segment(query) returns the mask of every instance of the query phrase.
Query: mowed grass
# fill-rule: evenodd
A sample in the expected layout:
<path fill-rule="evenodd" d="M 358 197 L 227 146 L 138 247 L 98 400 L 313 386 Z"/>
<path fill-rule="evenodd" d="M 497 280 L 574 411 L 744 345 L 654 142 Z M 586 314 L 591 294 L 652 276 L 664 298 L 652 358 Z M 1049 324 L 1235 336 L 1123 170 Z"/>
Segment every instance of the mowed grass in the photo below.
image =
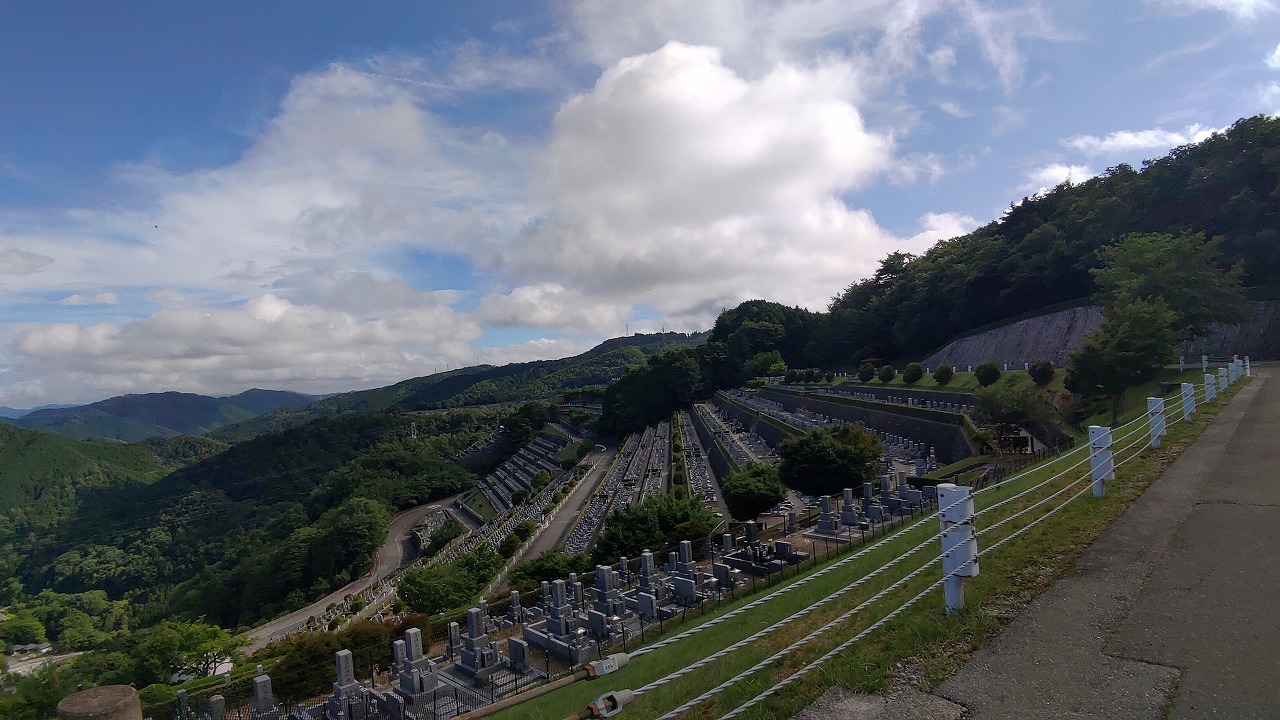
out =
<path fill-rule="evenodd" d="M 879 631 L 744 715 L 757 718 L 788 716 L 803 708 L 833 684 L 873 693 L 889 684 L 932 685 L 946 676 L 984 639 L 1070 567 L 1082 551 L 1146 488 L 1224 405 L 1220 400 L 1196 415 L 1192 422 L 1172 424 L 1164 449 L 1147 453 L 1118 467 L 1116 480 L 1100 502 L 1087 493 L 1041 524 L 981 560 L 982 575 L 967 582 L 968 610 L 948 618 L 942 611 L 941 591 L 936 589 Z M 563 718 L 606 691 L 640 686 L 685 667 L 761 629 L 789 617 L 928 539 L 930 544 L 902 564 L 809 615 L 693 673 L 642 696 L 623 712 L 625 717 L 653 718 L 746 669 L 853 607 L 936 556 L 937 517 L 931 515 L 900 530 L 886 546 L 743 614 L 676 644 L 636 658 L 630 666 L 597 682 L 580 682 L 495 716 L 502 718 Z M 698 718 L 718 718 L 875 621 L 942 577 L 936 564 L 921 575 L 818 639 L 686 714 Z M 978 531 L 1070 484 L 1070 489 L 1050 502 L 979 539 L 979 548 L 986 547 L 1088 486 L 1087 462 L 1041 489 L 978 518 Z M 1085 451 L 1079 450 L 1048 462 L 1018 480 L 977 496 L 976 505 L 981 511 L 1086 459 Z M 707 620 L 758 598 L 759 593 L 708 613 Z M 1117 450 L 1144 435 L 1141 430 L 1126 440 L 1117 439 Z M 700 618 L 668 633 L 683 630 L 706 619 Z M 1117 456 L 1121 461 L 1135 450 Z"/>

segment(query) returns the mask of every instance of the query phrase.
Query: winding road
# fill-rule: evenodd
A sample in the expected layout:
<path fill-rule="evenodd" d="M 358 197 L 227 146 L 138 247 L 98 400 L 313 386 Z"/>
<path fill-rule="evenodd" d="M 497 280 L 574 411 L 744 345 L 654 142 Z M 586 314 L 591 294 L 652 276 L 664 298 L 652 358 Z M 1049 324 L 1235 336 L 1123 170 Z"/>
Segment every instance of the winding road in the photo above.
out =
<path fill-rule="evenodd" d="M 359 593 L 415 559 L 416 551 L 411 540 L 411 529 L 432 512 L 450 507 L 456 496 L 451 496 L 400 512 L 391 520 L 386 538 L 375 555 L 370 573 L 304 607 L 256 627 L 246 633 L 247 644 L 246 651 L 250 653 L 301 628 L 310 617 L 321 614 L 330 604 L 341 602 L 346 596 Z M 461 514 L 453 515 L 473 530 L 478 529 L 471 520 Z"/>

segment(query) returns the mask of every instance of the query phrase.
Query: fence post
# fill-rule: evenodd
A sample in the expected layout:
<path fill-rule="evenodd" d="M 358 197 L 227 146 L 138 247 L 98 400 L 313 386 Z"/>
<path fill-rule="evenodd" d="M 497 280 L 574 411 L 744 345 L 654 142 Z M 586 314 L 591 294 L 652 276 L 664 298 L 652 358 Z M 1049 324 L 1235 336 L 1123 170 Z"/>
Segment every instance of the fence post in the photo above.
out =
<path fill-rule="evenodd" d="M 1220 392 L 1225 392 L 1229 385 L 1228 371 L 1226 367 L 1218 368 L 1218 386 L 1217 390 Z"/>
<path fill-rule="evenodd" d="M 939 520 L 942 532 L 941 542 L 944 579 L 944 597 L 947 614 L 964 609 L 963 577 L 976 577 L 979 572 L 977 544 L 973 529 L 974 503 L 970 488 L 949 483 L 942 483 L 937 486 L 938 504 L 941 509 Z"/>
<path fill-rule="evenodd" d="M 1216 393 L 1216 380 L 1213 374 L 1206 373 L 1204 376 L 1206 396 L 1206 402 L 1214 400 Z"/>
<path fill-rule="evenodd" d="M 1147 397 L 1149 429 L 1149 434 L 1152 447 L 1157 449 L 1161 447 L 1161 437 L 1167 433 L 1166 423 L 1164 413 L 1164 399 L 1161 397 Z"/>
<path fill-rule="evenodd" d="M 1190 383 L 1182 383 L 1181 387 L 1184 415 L 1184 419 L 1188 419 L 1193 416 L 1196 408 L 1194 393 L 1194 385 Z"/>
<path fill-rule="evenodd" d="M 1103 497 L 1105 481 L 1114 480 L 1114 470 L 1112 450 L 1111 428 L 1103 426 L 1089 426 L 1089 432 L 1093 495 L 1097 498 Z"/>
<path fill-rule="evenodd" d="M 1244 373 L 1246 377 L 1252 377 L 1251 368 L 1250 357 L 1245 355 L 1244 362 Z"/>

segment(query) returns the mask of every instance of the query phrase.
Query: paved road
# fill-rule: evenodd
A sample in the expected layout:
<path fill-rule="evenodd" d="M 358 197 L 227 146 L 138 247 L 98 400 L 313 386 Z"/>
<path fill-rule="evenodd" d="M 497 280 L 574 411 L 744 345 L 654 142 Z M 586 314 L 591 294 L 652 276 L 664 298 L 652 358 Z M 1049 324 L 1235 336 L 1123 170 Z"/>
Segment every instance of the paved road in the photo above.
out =
<path fill-rule="evenodd" d="M 449 497 L 403 511 L 397 514 L 390 523 L 386 539 L 375 555 L 372 568 L 369 574 L 354 581 L 305 607 L 254 628 L 245 635 L 251 641 L 247 648 L 248 653 L 264 646 L 273 640 L 281 638 L 305 624 L 308 618 L 322 613 L 330 604 L 339 602 L 347 596 L 361 591 L 412 561 L 416 555 L 411 539 L 411 530 L 423 518 L 436 510 L 451 506 L 455 497 Z M 470 520 L 462 516 L 462 522 L 475 529 Z"/>
<path fill-rule="evenodd" d="M 1243 389 L 1195 444 L 1084 553 L 1073 572 L 1059 581 L 940 687 L 937 693 L 969 708 L 970 718 L 1172 718 L 1180 720 L 1207 718 L 1280 718 L 1280 628 L 1275 605 L 1280 591 L 1280 469 L 1280 368 L 1254 368 L 1259 377 Z"/>
<path fill-rule="evenodd" d="M 610 464 L 617 453 L 617 449 L 608 449 L 603 452 L 596 450 L 589 454 L 585 460 L 595 463 L 594 467 L 575 487 L 565 504 L 525 552 L 521 559 L 532 559 L 554 548 L 564 540 L 601 481 Z"/>

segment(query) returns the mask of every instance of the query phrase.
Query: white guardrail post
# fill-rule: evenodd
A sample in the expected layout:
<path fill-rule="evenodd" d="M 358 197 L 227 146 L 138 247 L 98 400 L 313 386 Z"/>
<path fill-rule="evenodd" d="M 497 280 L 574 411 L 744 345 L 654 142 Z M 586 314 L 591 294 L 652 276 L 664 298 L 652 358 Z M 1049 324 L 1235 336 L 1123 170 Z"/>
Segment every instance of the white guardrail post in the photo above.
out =
<path fill-rule="evenodd" d="M 1249 356 L 1246 356 L 1243 361 L 1244 365 L 1244 372 L 1245 376 L 1250 377 L 1252 376 L 1250 358 Z"/>
<path fill-rule="evenodd" d="M 1092 486 L 1094 498 L 1100 498 L 1104 496 L 1105 481 L 1114 480 L 1114 467 L 1112 449 L 1111 428 L 1103 426 L 1089 426 L 1089 431 L 1091 470 L 1092 474 Z"/>
<path fill-rule="evenodd" d="M 1204 376 L 1206 397 L 1205 398 L 1206 402 L 1214 400 L 1216 395 L 1216 380 L 1214 375 L 1206 373 Z"/>
<path fill-rule="evenodd" d="M 1218 385 L 1217 389 L 1220 394 L 1226 391 L 1229 385 L 1228 372 L 1226 367 L 1218 368 Z"/>
<path fill-rule="evenodd" d="M 975 515 L 974 501 L 969 487 L 946 483 L 937 485 L 937 502 L 940 509 L 939 520 L 941 528 L 942 566 L 944 577 L 944 595 L 947 613 L 951 614 L 964 608 L 963 577 L 976 577 L 979 573 L 977 541 L 974 533 L 973 522 Z"/>
<path fill-rule="evenodd" d="M 1148 397 L 1147 402 L 1149 429 L 1149 434 L 1152 447 L 1157 449 L 1161 447 L 1161 437 L 1167 433 L 1166 422 L 1164 412 L 1164 399 L 1160 397 Z"/>
<path fill-rule="evenodd" d="M 1182 383 L 1181 388 L 1184 415 L 1184 419 L 1192 417 L 1196 409 L 1194 384 L 1188 383 Z"/>

